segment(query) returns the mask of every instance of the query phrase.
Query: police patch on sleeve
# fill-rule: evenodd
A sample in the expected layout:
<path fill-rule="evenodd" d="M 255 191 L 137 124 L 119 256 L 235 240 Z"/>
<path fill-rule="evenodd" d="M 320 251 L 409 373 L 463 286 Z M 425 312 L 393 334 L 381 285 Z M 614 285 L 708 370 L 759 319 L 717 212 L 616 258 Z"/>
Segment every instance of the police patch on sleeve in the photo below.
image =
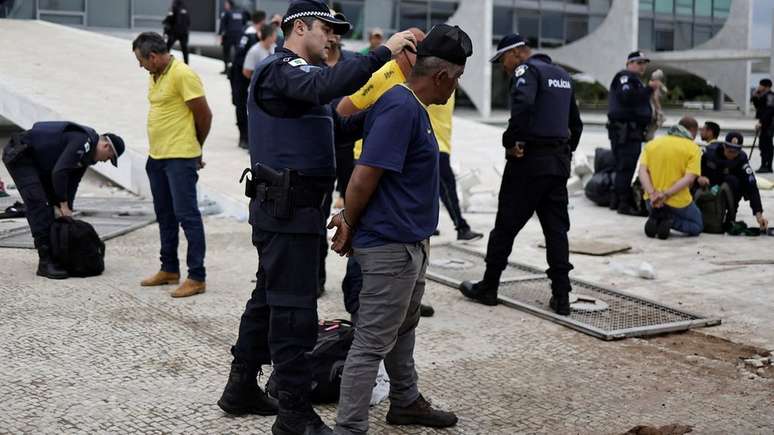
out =
<path fill-rule="evenodd" d="M 88 153 L 90 150 L 90 143 L 88 142 L 87 141 L 84 145 L 84 153 Z"/>
<path fill-rule="evenodd" d="M 620 76 L 619 80 L 621 84 L 625 84 L 628 83 L 629 77 L 630 76 L 625 75 L 621 75 L 623 76 Z"/>
<path fill-rule="evenodd" d="M 515 77 L 519 77 L 523 76 L 526 72 L 528 68 L 529 67 L 525 64 L 522 64 L 516 68 L 515 73 L 514 72 Z"/>
<path fill-rule="evenodd" d="M 296 67 L 305 65 L 308 63 L 302 58 L 297 58 L 288 62 L 289 65 Z"/>

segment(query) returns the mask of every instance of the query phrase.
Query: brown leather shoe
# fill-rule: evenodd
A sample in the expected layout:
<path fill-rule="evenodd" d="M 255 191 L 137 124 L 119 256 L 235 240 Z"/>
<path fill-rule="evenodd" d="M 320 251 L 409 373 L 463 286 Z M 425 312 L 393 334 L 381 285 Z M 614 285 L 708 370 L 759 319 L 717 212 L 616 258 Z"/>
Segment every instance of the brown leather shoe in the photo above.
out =
<path fill-rule="evenodd" d="M 179 284 L 180 277 L 179 273 L 172 273 L 163 271 L 159 271 L 154 275 L 141 281 L 141 286 L 155 286 L 166 285 Z"/>
<path fill-rule="evenodd" d="M 174 298 L 179 298 L 192 296 L 197 294 L 204 293 L 206 289 L 205 282 L 198 281 L 190 279 L 187 279 L 170 295 Z"/>

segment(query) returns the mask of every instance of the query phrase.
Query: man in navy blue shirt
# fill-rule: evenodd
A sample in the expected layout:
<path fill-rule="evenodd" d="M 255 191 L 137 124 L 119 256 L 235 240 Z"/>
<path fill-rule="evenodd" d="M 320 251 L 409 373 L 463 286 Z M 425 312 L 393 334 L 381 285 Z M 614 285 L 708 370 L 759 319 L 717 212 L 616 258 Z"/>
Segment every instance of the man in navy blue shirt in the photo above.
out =
<path fill-rule="evenodd" d="M 468 36 L 457 26 L 437 25 L 417 48 L 417 61 L 406 84 L 397 85 L 385 93 L 372 108 L 365 121 L 363 151 L 356 165 L 346 192 L 346 209 L 332 218 L 329 228 L 337 227 L 332 249 L 343 255 L 353 252 L 362 269 L 363 279 L 354 339 L 343 370 L 335 434 L 367 434 L 369 401 L 379 364 L 383 358 L 390 379 L 390 407 L 386 417 L 388 424 L 448 427 L 456 424 L 458 418 L 452 413 L 433 409 L 418 391 L 413 356 L 416 329 L 420 316 L 420 304 L 425 288 L 425 274 L 428 258 L 428 239 L 438 224 L 439 150 L 427 111 L 427 105 L 445 103 L 455 90 L 467 59 L 472 53 L 472 45 Z"/>

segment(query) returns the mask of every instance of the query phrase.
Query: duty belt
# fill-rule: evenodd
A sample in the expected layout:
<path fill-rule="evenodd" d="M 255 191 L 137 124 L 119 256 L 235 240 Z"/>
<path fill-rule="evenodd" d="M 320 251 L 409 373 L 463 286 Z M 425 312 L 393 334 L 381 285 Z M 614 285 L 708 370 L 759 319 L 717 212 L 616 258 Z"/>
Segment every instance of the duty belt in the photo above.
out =
<path fill-rule="evenodd" d="M 312 207 L 317 208 L 321 207 L 326 197 L 326 193 L 319 191 L 302 188 L 303 187 L 292 186 L 290 189 L 291 202 L 294 208 Z M 255 198 L 260 202 L 282 200 L 285 193 L 283 188 L 278 186 L 271 186 L 265 183 L 259 183 L 255 185 Z"/>

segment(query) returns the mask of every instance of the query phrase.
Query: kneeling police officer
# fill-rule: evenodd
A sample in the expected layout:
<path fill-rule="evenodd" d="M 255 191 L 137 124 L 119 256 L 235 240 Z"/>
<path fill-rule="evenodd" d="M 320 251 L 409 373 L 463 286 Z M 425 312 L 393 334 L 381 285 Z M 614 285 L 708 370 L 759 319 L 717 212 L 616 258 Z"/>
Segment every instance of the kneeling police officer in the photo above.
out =
<path fill-rule="evenodd" d="M 109 132 L 99 136 L 94 129 L 67 121 L 36 122 L 31 129 L 13 136 L 3 152 L 3 160 L 19 191 L 26 208 L 26 215 L 39 256 L 37 275 L 53 279 L 63 279 L 68 277 L 67 272 L 54 262 L 51 256 L 50 228 L 54 221 L 54 206 L 62 216 L 71 216 L 74 198 L 79 184 L 88 167 L 96 163 L 110 160 L 113 165 L 117 167 L 117 158 L 125 151 L 124 141 L 118 136 Z"/>
<path fill-rule="evenodd" d="M 566 184 L 570 174 L 570 159 L 579 142 L 583 127 L 576 102 L 572 81 L 568 73 L 543 54 L 534 54 L 520 35 L 512 34 L 502 39 L 491 62 L 501 62 L 511 79 L 511 115 L 507 130 L 503 133 L 502 144 L 506 149 L 506 164 L 500 189 L 495 227 L 490 234 L 486 257 L 486 270 L 482 281 L 474 283 L 466 281 L 461 284 L 462 295 L 486 305 L 496 305 L 500 277 L 507 264 L 516 236 L 533 214 L 537 213 L 545 237 L 548 268 L 547 274 L 551 280 L 552 296 L 550 303 L 552 309 L 562 315 L 570 315 L 569 294 L 571 287 L 568 274 L 573 267 L 569 260 L 569 251 L 567 235 L 570 225 Z"/>
<path fill-rule="evenodd" d="M 259 256 L 256 286 L 242 316 L 237 342 L 232 348 L 233 360 L 229 379 L 218 405 L 229 414 L 279 414 L 272 428 L 272 434 L 332 434 L 312 408 L 310 401 L 312 369 L 306 355 L 316 344 L 318 323 L 316 296 L 319 287 L 318 274 L 321 237 L 326 237 L 322 207 L 326 193 L 332 190 L 335 177 L 334 140 L 334 122 L 329 104 L 333 99 L 351 94 L 364 85 L 374 72 L 404 48 L 414 49 L 415 39 L 411 32 L 398 32 L 382 46 L 365 55 L 341 61 L 331 68 L 321 67 L 327 56 L 325 46 L 334 41 L 334 35 L 347 33 L 351 24 L 333 16 L 327 6 L 320 0 L 294 0 L 290 4 L 282 23 L 285 45 L 259 64 L 253 72 L 248 98 L 249 146 L 253 176 L 245 192 L 251 197 L 250 222 L 253 228 L 253 241 Z M 273 363 L 278 408 L 257 385 L 256 377 L 262 365 Z"/>

